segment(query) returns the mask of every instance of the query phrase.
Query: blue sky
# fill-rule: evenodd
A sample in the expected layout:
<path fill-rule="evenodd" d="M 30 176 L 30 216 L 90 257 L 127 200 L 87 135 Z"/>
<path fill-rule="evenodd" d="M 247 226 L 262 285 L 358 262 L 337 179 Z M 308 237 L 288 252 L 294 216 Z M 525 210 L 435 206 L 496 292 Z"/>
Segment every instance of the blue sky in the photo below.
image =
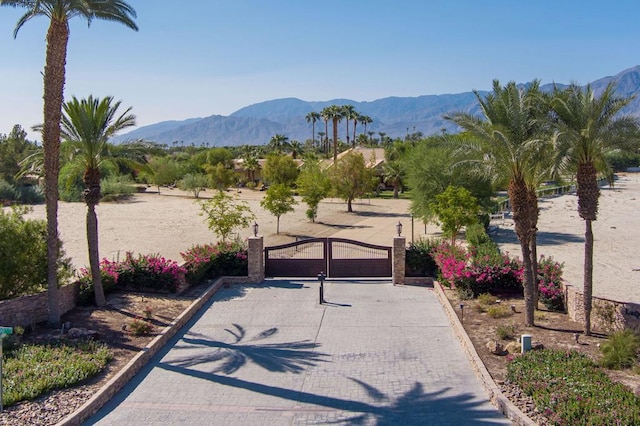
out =
<path fill-rule="evenodd" d="M 523 82 L 539 77 L 543 82 L 586 83 L 640 64 L 640 3 L 636 0 L 601 1 L 439 0 L 323 0 L 194 0 L 187 2 L 160 0 L 127 0 L 137 10 L 139 33 L 115 23 L 94 21 L 89 29 L 79 17 L 72 20 L 67 63 L 66 97 L 113 96 L 125 106 L 131 106 L 140 126 L 166 120 L 229 114 L 246 105 L 277 98 L 294 97 L 309 101 L 339 98 L 368 101 L 390 96 L 416 96 L 490 89 L 493 78 Z M 42 76 L 47 18 L 36 18 L 24 25 L 14 40 L 12 31 L 22 11 L 2 6 L 0 16 L 0 133 L 8 133 L 15 123 L 27 128 L 42 121 Z M 30 132 L 32 140 L 40 136 Z"/>

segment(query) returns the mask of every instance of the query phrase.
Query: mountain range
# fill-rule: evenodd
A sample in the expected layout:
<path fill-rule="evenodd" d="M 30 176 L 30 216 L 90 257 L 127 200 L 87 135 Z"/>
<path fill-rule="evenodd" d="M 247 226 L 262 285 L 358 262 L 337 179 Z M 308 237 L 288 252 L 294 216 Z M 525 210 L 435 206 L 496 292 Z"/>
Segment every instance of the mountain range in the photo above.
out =
<path fill-rule="evenodd" d="M 311 111 L 319 112 L 329 105 L 353 105 L 358 114 L 370 116 L 374 121 L 367 126 L 367 130 L 394 138 L 403 137 L 408 133 L 420 132 L 425 136 L 440 132 L 444 129 L 449 132 L 457 132 L 456 126 L 442 118 L 445 114 L 457 111 L 479 114 L 479 106 L 473 91 L 456 94 L 428 95 L 413 97 L 388 97 L 372 101 L 360 102 L 348 99 L 336 99 L 310 102 L 295 98 L 276 99 L 258 103 L 241 108 L 228 116 L 216 115 L 179 121 L 165 121 L 143 127 L 113 138 L 111 142 L 118 143 L 139 139 L 170 145 L 221 146 L 262 145 L 268 143 L 274 134 L 283 134 L 291 140 L 305 141 L 312 138 L 312 126 L 304 118 Z M 597 94 L 612 81 L 616 81 L 616 94 L 625 97 L 640 94 L 640 66 L 635 66 L 612 76 L 604 77 L 590 83 Z M 640 118 L 640 95 L 627 106 L 623 112 Z M 346 139 L 345 120 L 339 124 L 339 138 Z M 320 120 L 315 125 L 316 136 L 325 130 L 324 121 Z M 542 90 L 552 90 L 553 83 L 542 85 Z M 356 130 L 360 133 L 365 129 L 359 124 Z M 331 136 L 332 126 L 329 122 L 328 131 Z M 487 91 L 477 91 L 482 97 Z M 350 122 L 350 135 L 354 130 Z"/>

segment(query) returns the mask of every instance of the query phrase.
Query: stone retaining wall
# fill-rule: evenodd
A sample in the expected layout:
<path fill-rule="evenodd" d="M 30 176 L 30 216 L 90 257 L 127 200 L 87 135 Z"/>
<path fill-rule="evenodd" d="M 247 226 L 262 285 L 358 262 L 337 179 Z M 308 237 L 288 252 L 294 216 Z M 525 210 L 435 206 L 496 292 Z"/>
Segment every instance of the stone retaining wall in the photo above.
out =
<path fill-rule="evenodd" d="M 627 302 L 621 302 L 603 298 L 593 297 L 592 299 L 593 303 L 591 317 L 592 328 L 597 329 L 603 332 L 610 332 L 627 328 L 631 328 L 640 329 L 640 304 Z M 581 323 L 584 321 L 584 295 L 574 285 L 564 284 L 566 311 L 572 320 Z"/>
<path fill-rule="evenodd" d="M 25 327 L 34 325 L 48 320 L 47 291 L 38 294 L 29 296 L 23 296 L 12 299 L 0 301 L 0 324 L 4 326 L 18 326 Z M 78 282 L 66 285 L 59 288 L 59 303 L 61 315 L 73 309 L 76 305 L 77 296 L 79 291 L 79 284 Z"/>

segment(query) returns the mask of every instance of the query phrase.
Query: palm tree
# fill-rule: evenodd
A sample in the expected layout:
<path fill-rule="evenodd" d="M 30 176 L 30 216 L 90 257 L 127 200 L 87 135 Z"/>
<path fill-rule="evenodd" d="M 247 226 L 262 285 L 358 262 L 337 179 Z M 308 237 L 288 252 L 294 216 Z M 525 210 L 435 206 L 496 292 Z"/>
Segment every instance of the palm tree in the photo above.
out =
<path fill-rule="evenodd" d="M 61 132 L 64 139 L 70 142 L 75 146 L 79 165 L 84 169 L 83 180 L 85 186 L 83 197 L 87 207 L 86 225 L 90 268 L 97 306 L 104 306 L 106 302 L 101 280 L 99 260 L 98 231 L 98 224 L 95 206 L 99 203 L 101 196 L 101 178 L 100 167 L 107 162 L 127 162 L 126 158 L 114 158 L 110 156 L 108 139 L 121 130 L 135 125 L 135 116 L 130 113 L 131 107 L 117 116 L 117 111 L 120 105 L 120 101 L 113 103 L 113 97 L 107 97 L 101 100 L 90 95 L 88 99 L 79 100 L 75 97 L 63 105 L 64 113 L 61 123 Z"/>
<path fill-rule="evenodd" d="M 369 132 L 365 132 L 369 135 L 369 144 L 372 145 L 373 143 L 373 141 L 372 136 L 376 133 L 372 131 L 367 131 Z"/>
<path fill-rule="evenodd" d="M 136 16 L 135 10 L 123 0 L 85 0 L 81 1 L 61 0 L 0 0 L 0 6 L 8 6 L 18 8 L 26 8 L 25 14 L 20 17 L 14 30 L 14 38 L 25 23 L 34 17 L 43 16 L 50 20 L 46 38 L 47 39 L 45 65 L 43 76 L 44 84 L 44 121 L 42 135 L 44 151 L 45 191 L 47 225 L 47 256 L 48 270 L 47 277 L 48 299 L 48 322 L 56 325 L 60 320 L 60 311 L 58 303 L 57 258 L 59 250 L 57 222 L 58 202 L 58 189 L 60 134 L 60 128 L 65 80 L 65 68 L 69 35 L 69 20 L 77 16 L 86 19 L 89 24 L 95 19 L 102 19 L 117 22 L 137 31 L 138 27 L 133 20 Z"/>
<path fill-rule="evenodd" d="M 331 119 L 333 126 L 333 158 L 334 162 L 337 161 L 338 129 L 338 124 L 344 117 L 343 111 L 344 111 L 343 107 L 335 105 L 331 105 L 331 106 L 324 108 L 322 114 L 327 117 L 327 120 Z"/>
<path fill-rule="evenodd" d="M 320 136 L 320 141 L 321 145 L 319 145 L 319 150 L 322 149 L 322 152 L 326 154 L 326 148 L 324 143 L 325 141 L 324 136 L 327 134 L 324 132 L 318 132 L 319 138 Z"/>
<path fill-rule="evenodd" d="M 578 205 L 578 213 L 585 222 L 584 279 L 584 334 L 591 335 L 591 322 L 593 275 L 593 240 L 592 222 L 596 220 L 600 193 L 597 180 L 598 170 L 602 171 L 606 166 L 605 153 L 617 148 L 627 148 L 633 140 L 637 140 L 637 120 L 631 117 L 618 115 L 621 109 L 628 105 L 632 98 L 615 97 L 615 84 L 611 82 L 597 99 L 590 84 L 584 89 L 574 84 L 562 91 L 555 89 L 552 107 L 558 120 L 561 133 L 559 151 L 565 165 L 571 165 L 576 172 Z"/>
<path fill-rule="evenodd" d="M 297 159 L 299 155 L 303 153 L 303 149 L 302 144 L 298 141 L 296 140 L 292 140 L 289 145 L 290 145 L 291 149 L 292 157 L 293 159 Z"/>
<path fill-rule="evenodd" d="M 353 119 L 355 112 L 356 114 L 355 107 L 352 105 L 344 105 L 340 108 L 342 108 L 342 117 L 345 118 L 346 124 L 346 140 L 348 146 L 350 141 L 349 130 L 349 122 Z"/>
<path fill-rule="evenodd" d="M 371 117 L 364 115 L 360 115 L 358 120 L 359 120 L 360 123 L 364 125 L 364 132 L 362 133 L 367 133 L 368 135 L 367 129 L 367 125 L 372 123 L 373 121 Z"/>
<path fill-rule="evenodd" d="M 286 148 L 289 146 L 288 139 L 289 138 L 284 135 L 280 134 L 276 134 L 269 140 L 269 145 L 272 149 L 274 151 L 278 153 L 280 153 Z"/>
<path fill-rule="evenodd" d="M 378 134 L 380 138 L 380 145 L 384 145 L 384 139 L 386 135 L 386 133 L 384 132 L 378 132 Z"/>
<path fill-rule="evenodd" d="M 323 120 L 325 124 L 325 130 L 324 134 L 326 135 L 325 138 L 323 146 L 323 151 L 325 156 L 329 155 L 328 154 L 328 123 L 330 119 L 329 115 L 330 107 L 324 107 L 320 113 Z"/>
<path fill-rule="evenodd" d="M 320 113 L 316 112 L 310 112 L 305 116 L 307 123 L 311 122 L 312 124 L 312 141 L 315 148 L 315 125 L 316 121 L 320 120 L 321 116 Z"/>
<path fill-rule="evenodd" d="M 508 193 L 513 213 L 515 230 L 521 246 L 524 270 L 525 326 L 534 326 L 535 292 L 534 288 L 535 282 L 532 270 L 531 242 L 536 229 L 538 213 L 536 186 L 540 173 L 541 155 L 543 144 L 540 138 L 541 119 L 539 81 L 534 81 L 528 88 L 520 90 L 513 81 L 502 87 L 497 79 L 493 81 L 493 92 L 482 98 L 478 92 L 474 92 L 483 113 L 482 119 L 468 113 L 456 113 L 445 118 L 455 122 L 472 136 L 471 142 L 460 138 L 450 138 L 458 143 L 460 150 L 470 155 L 475 155 L 475 159 L 464 162 L 495 181 L 504 180 L 508 181 Z"/>
<path fill-rule="evenodd" d="M 353 130 L 353 145 L 351 146 L 355 147 L 356 137 L 356 130 L 357 124 L 359 121 L 360 115 L 358 112 L 354 112 L 351 116 L 351 120 L 352 119 L 354 123 Z"/>

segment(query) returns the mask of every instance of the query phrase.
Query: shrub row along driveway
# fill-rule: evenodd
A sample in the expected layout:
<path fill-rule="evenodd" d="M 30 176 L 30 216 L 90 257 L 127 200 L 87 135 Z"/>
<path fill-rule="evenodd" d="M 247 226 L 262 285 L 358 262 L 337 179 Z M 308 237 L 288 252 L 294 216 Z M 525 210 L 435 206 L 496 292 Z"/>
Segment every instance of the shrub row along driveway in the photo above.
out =
<path fill-rule="evenodd" d="M 109 425 L 138 424 L 155 425 L 204 424 L 245 425 L 265 424 L 274 425 L 339 423 L 350 424 L 452 424 L 511 424 L 489 402 L 449 325 L 448 321 L 432 290 L 420 287 L 395 287 L 385 281 L 330 281 L 325 283 L 325 305 L 318 305 L 318 281 L 269 280 L 258 286 L 235 286 L 220 291 L 213 299 L 140 374 L 133 379 L 89 424 Z"/>

